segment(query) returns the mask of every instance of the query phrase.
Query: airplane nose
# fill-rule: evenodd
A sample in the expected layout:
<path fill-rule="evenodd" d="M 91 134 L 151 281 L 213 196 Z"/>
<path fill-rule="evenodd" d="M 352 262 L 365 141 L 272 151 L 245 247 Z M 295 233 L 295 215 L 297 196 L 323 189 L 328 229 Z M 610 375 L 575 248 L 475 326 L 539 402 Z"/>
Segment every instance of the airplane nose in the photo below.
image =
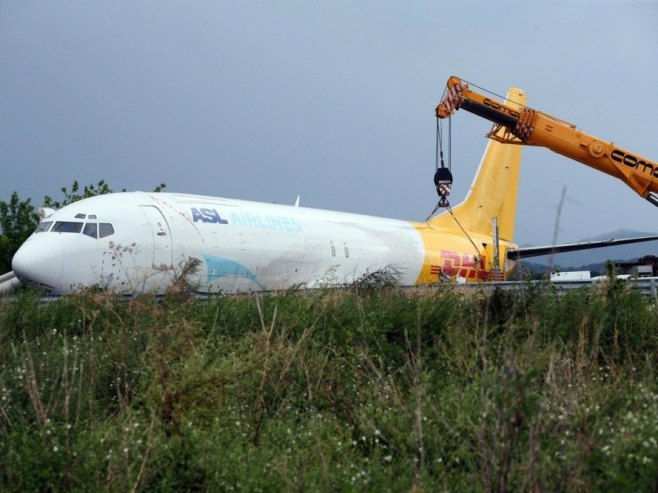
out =
<path fill-rule="evenodd" d="M 22 283 L 34 285 L 49 288 L 54 291 L 61 281 L 64 261 L 64 255 L 57 246 L 51 243 L 45 244 L 37 238 L 32 238 L 22 245 L 15 254 L 12 260 L 12 269 L 14 273 Z"/>

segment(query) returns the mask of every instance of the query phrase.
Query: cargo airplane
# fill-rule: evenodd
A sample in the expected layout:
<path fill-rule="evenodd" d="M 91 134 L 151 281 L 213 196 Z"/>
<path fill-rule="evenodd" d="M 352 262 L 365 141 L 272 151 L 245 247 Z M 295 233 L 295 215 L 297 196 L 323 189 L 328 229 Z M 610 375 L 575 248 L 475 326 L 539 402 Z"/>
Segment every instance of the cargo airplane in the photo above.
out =
<path fill-rule="evenodd" d="M 6 291 L 12 291 L 20 283 L 44 288 L 54 294 L 67 294 L 86 287 L 101 287 L 120 293 L 150 292 L 162 295 L 185 272 L 187 281 L 199 293 L 229 293 L 344 284 L 385 269 L 393 269 L 400 285 L 427 285 L 446 278 L 470 282 L 506 278 L 516 269 L 521 258 L 556 251 L 582 248 L 581 244 L 523 250 L 513 243 L 515 214 L 522 147 L 490 141 L 466 199 L 451 210 L 421 223 L 299 207 L 184 194 L 131 192 L 93 196 L 46 213 L 36 230 L 17 251 L 12 262 L 13 272 L 1 277 Z M 507 99 L 515 104 L 525 104 L 525 93 L 511 88 Z M 591 247 L 625 243 L 631 240 L 611 240 Z M 184 271 L 192 259 L 196 268 Z M 493 231 L 493 218 L 497 224 L 497 236 Z"/>

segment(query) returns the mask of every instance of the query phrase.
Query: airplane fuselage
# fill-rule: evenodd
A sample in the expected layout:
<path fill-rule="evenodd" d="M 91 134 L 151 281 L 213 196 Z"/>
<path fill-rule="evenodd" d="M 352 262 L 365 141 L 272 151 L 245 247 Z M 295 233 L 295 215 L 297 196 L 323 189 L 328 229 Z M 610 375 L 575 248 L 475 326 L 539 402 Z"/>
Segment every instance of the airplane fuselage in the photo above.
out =
<path fill-rule="evenodd" d="M 461 231 L 432 228 L 429 224 L 307 208 L 183 194 L 130 192 L 104 195 L 88 198 L 64 207 L 45 219 L 14 257 L 13 270 L 22 282 L 42 286 L 57 294 L 65 294 L 83 287 L 97 286 L 121 292 L 164 292 L 183 272 L 186 264 L 193 258 L 198 265 L 185 279 L 196 291 L 206 293 L 271 290 L 350 283 L 367 274 L 387 269 L 398 276 L 398 283 L 404 285 L 425 284 L 438 281 L 440 275 L 472 281 L 489 278 L 491 261 L 484 246 L 477 250 L 473 245 L 491 244 L 491 239 L 477 236 L 468 239 Z"/>

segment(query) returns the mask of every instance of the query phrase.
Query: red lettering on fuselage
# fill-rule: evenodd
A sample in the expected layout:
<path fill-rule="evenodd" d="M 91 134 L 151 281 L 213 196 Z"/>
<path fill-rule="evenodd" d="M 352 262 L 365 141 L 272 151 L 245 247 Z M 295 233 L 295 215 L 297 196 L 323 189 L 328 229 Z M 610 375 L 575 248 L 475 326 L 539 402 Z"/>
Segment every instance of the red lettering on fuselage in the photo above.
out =
<path fill-rule="evenodd" d="M 485 267 L 486 264 L 484 255 L 477 256 L 470 254 L 456 252 L 452 251 L 442 250 L 440 255 L 443 260 L 442 265 L 442 271 L 446 276 L 453 277 L 458 275 L 467 279 L 487 279 L 487 274 Z"/>

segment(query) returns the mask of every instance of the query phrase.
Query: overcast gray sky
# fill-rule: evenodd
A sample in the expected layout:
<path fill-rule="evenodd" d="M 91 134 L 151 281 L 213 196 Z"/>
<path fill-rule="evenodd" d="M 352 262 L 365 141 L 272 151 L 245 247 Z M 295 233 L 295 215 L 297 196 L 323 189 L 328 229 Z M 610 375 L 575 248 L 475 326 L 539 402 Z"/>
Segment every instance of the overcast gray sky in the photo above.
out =
<path fill-rule="evenodd" d="M 13 190 L 38 202 L 76 179 L 85 184 L 105 179 L 114 189 L 149 190 L 164 180 L 167 190 L 291 204 L 299 193 L 305 206 L 423 221 L 437 201 L 433 186 L 435 127 L 434 109 L 452 73 L 503 95 L 510 85 L 525 89 L 531 106 L 577 124 L 583 130 L 654 160 L 658 159 L 656 79 L 658 74 L 658 3 L 651 1 L 452 1 L 254 1 L 0 0 L 0 199 L 7 200 Z M 658 232 L 658 209 L 637 196 L 621 182 L 541 148 L 525 148 L 515 237 L 519 243 L 550 244 L 562 187 L 568 187 L 557 241 L 574 241 L 621 228 Z M 487 122 L 460 111 L 453 122 L 453 204 L 463 199 L 486 144 Z"/>

